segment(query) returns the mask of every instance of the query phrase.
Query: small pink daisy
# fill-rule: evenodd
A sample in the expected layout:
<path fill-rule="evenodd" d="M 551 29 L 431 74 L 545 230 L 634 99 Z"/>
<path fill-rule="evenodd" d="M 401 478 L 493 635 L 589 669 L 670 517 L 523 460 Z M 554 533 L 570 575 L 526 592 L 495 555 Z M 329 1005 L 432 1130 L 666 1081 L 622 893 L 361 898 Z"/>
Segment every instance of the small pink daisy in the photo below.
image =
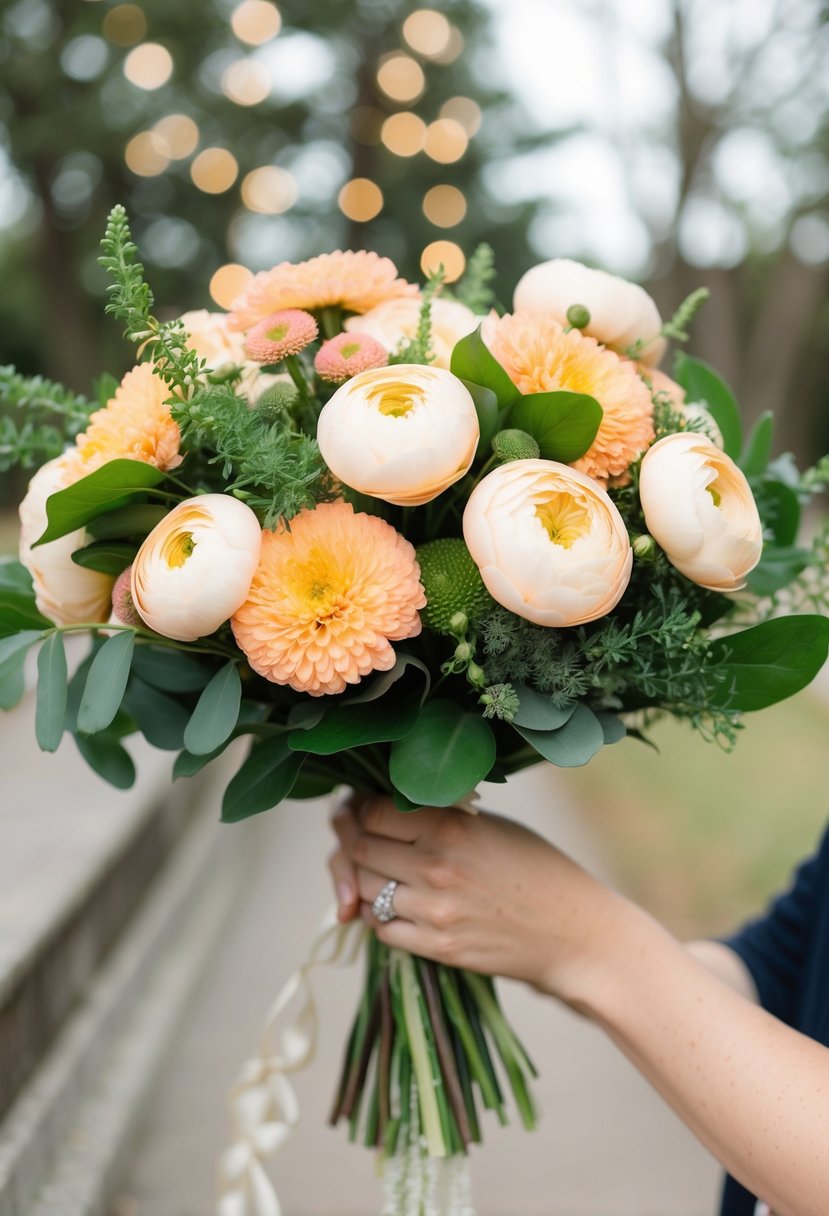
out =
<path fill-rule="evenodd" d="M 342 383 L 359 373 L 367 370 L 386 366 L 388 362 L 388 352 L 375 338 L 360 332 L 344 332 L 325 342 L 321 347 L 315 358 L 315 368 L 321 379 L 333 383 Z"/>
<path fill-rule="evenodd" d="M 288 309 L 271 314 L 256 324 L 247 334 L 244 347 L 246 355 L 255 362 L 267 365 L 278 363 L 290 356 L 298 354 L 318 336 L 318 325 L 313 316 L 301 309 Z"/>

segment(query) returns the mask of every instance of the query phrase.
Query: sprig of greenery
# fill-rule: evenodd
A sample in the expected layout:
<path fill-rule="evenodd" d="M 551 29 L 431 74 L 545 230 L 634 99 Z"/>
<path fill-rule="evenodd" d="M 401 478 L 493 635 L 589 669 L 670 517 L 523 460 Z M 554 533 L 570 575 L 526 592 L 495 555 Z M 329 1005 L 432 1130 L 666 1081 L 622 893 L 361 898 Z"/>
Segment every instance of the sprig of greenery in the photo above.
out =
<path fill-rule="evenodd" d="M 0 417 L 0 471 L 5 472 L 16 466 L 30 468 L 44 463 L 62 453 L 67 441 L 83 429 L 96 405 L 85 397 L 41 376 L 23 376 L 11 365 L 0 367 L 0 409 L 22 412 L 23 418 L 19 421 L 6 414 Z"/>
<path fill-rule="evenodd" d="M 493 305 L 495 294 L 490 285 L 496 274 L 494 263 L 494 253 L 492 247 L 486 243 L 480 243 L 469 258 L 465 274 L 455 290 L 456 298 L 474 312 L 480 314 L 484 313 Z"/>
<path fill-rule="evenodd" d="M 115 281 L 107 288 L 110 298 L 105 311 L 125 323 L 125 337 L 139 346 L 152 362 L 156 371 L 174 391 L 177 396 L 186 400 L 193 396 L 205 369 L 205 362 L 188 346 L 186 329 L 179 319 L 161 323 L 152 315 L 153 293 L 144 279 L 144 267 L 137 259 L 137 247 L 132 240 L 125 209 L 117 204 L 110 213 L 101 246 L 103 252 L 98 262 Z"/>
<path fill-rule="evenodd" d="M 413 338 L 403 342 L 396 353 L 389 360 L 390 364 L 431 364 L 435 357 L 432 347 L 432 323 L 431 316 L 433 300 L 442 287 L 445 277 L 445 272 L 442 264 L 436 271 L 428 276 L 427 282 L 421 294 L 421 306 L 417 330 Z"/>
<path fill-rule="evenodd" d="M 710 290 L 706 287 L 700 287 L 691 293 L 679 306 L 670 320 L 663 325 L 661 334 L 665 337 L 684 344 L 689 338 L 688 328 L 702 304 L 710 297 Z"/>
<path fill-rule="evenodd" d="M 814 466 L 804 471 L 800 479 L 798 488 L 810 494 L 818 493 L 829 489 L 829 454 L 827 454 Z"/>

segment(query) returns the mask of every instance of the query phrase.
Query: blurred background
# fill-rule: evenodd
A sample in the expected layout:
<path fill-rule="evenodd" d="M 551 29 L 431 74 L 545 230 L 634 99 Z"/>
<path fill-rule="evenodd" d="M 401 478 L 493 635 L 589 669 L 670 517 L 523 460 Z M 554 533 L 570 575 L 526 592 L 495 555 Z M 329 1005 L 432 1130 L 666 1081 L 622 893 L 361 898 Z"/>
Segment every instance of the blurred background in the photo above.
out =
<path fill-rule="evenodd" d="M 96 260 L 108 210 L 124 202 L 162 316 L 197 308 L 227 309 L 252 272 L 340 247 L 375 249 L 412 280 L 443 263 L 450 286 L 480 240 L 495 249 L 500 302 L 509 309 L 513 284 L 533 263 L 559 255 L 583 260 L 646 284 L 667 317 L 690 291 L 705 283 L 712 297 L 697 318 L 690 348 L 730 380 L 748 420 L 771 408 L 778 419 L 775 451 L 792 450 L 803 467 L 829 447 L 829 4 L 813 0 L 449 0 L 432 9 L 396 0 L 200 0 L 199 4 L 151 0 L 5 0 L 0 9 L 0 363 L 56 379 L 83 393 L 104 370 L 120 378 L 134 357 L 104 310 L 106 282 Z M 659 755 L 631 741 L 606 752 L 586 769 L 557 777 L 556 791 L 609 875 L 682 935 L 723 931 L 761 904 L 813 844 L 826 817 L 827 688 L 817 688 L 750 721 L 733 757 L 669 722 L 653 732 Z M 118 817 L 120 794 L 92 816 L 94 776 L 71 766 L 62 751 L 49 779 L 89 811 L 91 842 L 105 813 Z M 588 1207 L 574 1199 L 567 1211 L 613 1216 L 704 1212 L 702 1201 L 648 1207 L 631 1182 L 630 1197 Z M 0 550 L 16 546 L 14 509 L 26 475 L 0 474 Z M 24 727 L 0 729 L 7 766 L 22 765 Z M 23 852 L 35 872 L 44 849 L 33 827 Z M 155 1195 L 149 1206 L 117 1211 L 190 1212 Z M 0 923 L 7 927 L 25 904 L 0 900 Z M 205 1059 L 212 1051 L 209 1020 L 202 1030 Z M 144 1175 L 156 1175 L 151 1149 Z"/>

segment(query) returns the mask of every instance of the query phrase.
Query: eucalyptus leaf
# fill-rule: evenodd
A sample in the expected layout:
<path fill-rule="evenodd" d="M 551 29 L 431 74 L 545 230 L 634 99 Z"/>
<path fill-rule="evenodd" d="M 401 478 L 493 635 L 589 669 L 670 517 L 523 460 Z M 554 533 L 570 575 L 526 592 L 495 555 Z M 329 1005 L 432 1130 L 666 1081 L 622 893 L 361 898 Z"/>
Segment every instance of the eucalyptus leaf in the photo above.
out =
<path fill-rule="evenodd" d="M 288 714 L 287 721 L 289 727 L 301 730 L 306 730 L 317 725 L 325 716 L 329 707 L 325 702 L 325 698 L 314 698 L 295 703 L 291 708 Z"/>
<path fill-rule="evenodd" d="M 532 436 L 539 445 L 541 458 L 569 463 L 581 457 L 593 443 L 603 416 L 603 410 L 596 399 L 586 394 L 563 391 L 532 394 L 521 397 L 511 408 L 509 419 L 510 426 L 523 430 Z"/>
<path fill-rule="evenodd" d="M 71 559 L 76 565 L 115 577 L 121 574 L 132 563 L 138 550 L 137 546 L 126 543 L 107 541 L 100 541 L 74 551 Z"/>
<path fill-rule="evenodd" d="M 705 362 L 679 351 L 675 361 L 674 378 L 685 391 L 688 402 L 699 402 L 705 404 L 722 434 L 725 452 L 735 460 L 739 459 L 742 443 L 742 423 L 738 406 L 732 391 L 726 382 Z"/>
<path fill-rule="evenodd" d="M 230 736 L 210 753 L 198 755 L 183 749 L 176 758 L 173 768 L 173 779 L 192 776 L 200 771 L 213 760 L 219 757 L 234 740 L 247 734 L 254 733 L 266 714 L 268 708 L 255 702 L 242 700 L 238 721 Z"/>
<path fill-rule="evenodd" d="M 16 671 L 24 661 L 26 653 L 43 635 L 43 630 L 30 630 L 19 632 L 7 637 L 0 638 L 0 680 L 4 679 L 8 673 Z"/>
<path fill-rule="evenodd" d="M 785 699 L 807 686 L 823 666 L 829 652 L 829 619 L 813 613 L 771 619 L 741 632 L 715 641 L 712 647 L 712 656 L 715 666 L 710 698 L 713 705 L 749 712 L 761 709 Z"/>
<path fill-rule="evenodd" d="M 440 699 L 429 702 L 424 706 L 414 727 L 407 735 L 392 743 L 389 770 L 393 786 L 410 801 L 419 805 L 450 806 L 472 791 L 487 775 L 495 762 L 496 750 L 495 738 L 489 726 L 478 714 L 465 712 L 456 702 Z"/>
<path fill-rule="evenodd" d="M 73 532 L 104 512 L 125 505 L 135 496 L 155 486 L 164 479 L 164 473 L 148 462 L 115 458 L 78 481 L 50 496 L 46 504 L 48 526 L 35 544 L 43 544 Z"/>
<path fill-rule="evenodd" d="M 309 800 L 323 797 L 329 794 L 340 783 L 340 779 L 330 775 L 317 773 L 308 770 L 307 763 L 298 776 L 290 792 L 292 800 Z"/>
<path fill-rule="evenodd" d="M 183 747 L 185 729 L 189 719 L 188 709 L 181 703 L 152 687 L 139 678 L 133 677 L 128 684 L 124 697 L 124 707 L 133 719 L 137 727 L 151 745 L 162 750 L 179 750 Z"/>
<path fill-rule="evenodd" d="M 612 745 L 618 743 L 626 737 L 628 732 L 625 723 L 617 714 L 603 710 L 593 711 L 602 729 L 604 745 Z"/>
<path fill-rule="evenodd" d="M 19 560 L 8 557 L 0 557 L 0 588 L 20 593 L 34 597 L 32 576 L 27 568 Z"/>
<path fill-rule="evenodd" d="M 307 729 L 292 732 L 288 739 L 288 745 L 292 751 L 307 752 L 318 755 L 330 755 L 355 747 L 400 739 L 410 732 L 417 720 L 420 709 L 420 696 L 414 692 L 404 697 L 395 697 L 391 704 L 385 700 L 374 700 L 358 704 L 336 705 L 331 707 L 319 723 Z"/>
<path fill-rule="evenodd" d="M 413 671 L 420 673 L 423 685 L 421 703 L 426 699 L 431 683 L 431 676 L 428 668 L 418 657 L 399 650 L 394 666 L 386 672 L 377 673 L 356 696 L 348 698 L 348 705 L 355 705 L 371 701 L 385 695 L 393 685 L 405 675 L 411 675 Z"/>
<path fill-rule="evenodd" d="M 30 629 L 37 629 L 44 631 L 54 626 L 38 609 L 32 593 L 13 589 L 0 585 L 0 637 L 5 637 L 11 634 Z"/>
<path fill-rule="evenodd" d="M 199 692 L 209 683 L 215 670 L 195 656 L 169 646 L 142 643 L 137 645 L 133 658 L 132 669 L 144 682 L 164 692 L 182 693 Z"/>
<path fill-rule="evenodd" d="M 95 540 L 123 539 L 128 537 L 145 538 L 168 513 L 166 506 L 145 503 L 134 503 L 108 511 L 87 522 L 86 531 Z"/>
<path fill-rule="evenodd" d="M 10 710 L 22 700 L 26 690 L 26 685 L 24 669 L 25 653 L 23 653 L 17 666 L 7 670 L 5 674 L 0 680 L 0 710 Z"/>
<path fill-rule="evenodd" d="M 94 735 L 75 734 L 74 738 L 79 751 L 89 767 L 110 784 L 118 789 L 128 789 L 134 784 L 136 773 L 134 762 L 119 740 L 106 732 Z"/>
<path fill-rule="evenodd" d="M 36 705 L 35 730 L 38 745 L 44 752 L 53 752 L 57 750 L 63 735 L 66 714 L 68 691 L 68 676 L 66 655 L 62 634 L 56 630 L 44 642 L 38 654 L 38 679 Z"/>
<path fill-rule="evenodd" d="M 197 755 L 208 755 L 230 738 L 238 720 L 242 689 L 237 662 L 231 660 L 213 677 L 202 693 L 184 732 L 184 746 L 190 752 Z"/>
<path fill-rule="evenodd" d="M 576 703 L 572 701 L 566 708 L 555 705 L 549 696 L 541 693 L 520 681 L 513 681 L 513 686 L 520 702 L 519 709 L 513 718 L 513 724 L 536 730 L 554 730 L 564 725 L 573 713 Z"/>
<path fill-rule="evenodd" d="M 748 478 L 759 476 L 764 473 L 769 463 L 772 448 L 774 417 L 770 411 L 765 411 L 758 418 L 746 443 L 740 461 L 741 468 Z"/>
<path fill-rule="evenodd" d="M 596 715 L 584 704 L 579 703 L 566 723 L 555 731 L 540 731 L 514 726 L 518 733 L 543 757 L 559 767 L 579 767 L 584 765 L 604 746 L 604 733 L 602 725 Z"/>
<path fill-rule="evenodd" d="M 255 744 L 246 760 L 227 786 L 223 799 L 221 818 L 223 822 L 232 823 L 266 811 L 279 803 L 290 793 L 305 758 L 302 754 L 291 752 L 285 735 Z"/>
<path fill-rule="evenodd" d="M 482 338 L 479 326 L 474 332 L 464 337 L 455 346 L 450 357 L 450 370 L 458 378 L 490 389 L 495 394 L 499 410 L 509 406 L 519 395 L 519 391 L 510 379 L 507 373 L 491 353 Z"/>
<path fill-rule="evenodd" d="M 96 653 L 90 667 L 77 716 L 77 730 L 82 734 L 94 734 L 105 729 L 110 725 L 121 704 L 128 681 L 135 640 L 133 630 L 122 630 L 107 640 Z"/>

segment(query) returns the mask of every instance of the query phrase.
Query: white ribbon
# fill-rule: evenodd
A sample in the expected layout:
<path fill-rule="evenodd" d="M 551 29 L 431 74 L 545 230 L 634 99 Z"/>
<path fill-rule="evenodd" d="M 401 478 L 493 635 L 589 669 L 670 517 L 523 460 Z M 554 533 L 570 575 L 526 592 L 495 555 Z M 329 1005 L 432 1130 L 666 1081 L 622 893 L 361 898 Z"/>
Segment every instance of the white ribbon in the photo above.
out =
<path fill-rule="evenodd" d="M 247 1061 L 228 1099 L 234 1132 L 234 1142 L 220 1157 L 218 1216 L 283 1216 L 277 1194 L 261 1162 L 280 1149 L 299 1122 L 299 1103 L 288 1075 L 305 1067 L 314 1059 L 317 1043 L 318 1018 L 308 975 L 316 967 L 338 964 L 349 965 L 356 959 L 368 931 L 359 919 L 343 926 L 337 919 L 335 908 L 325 917 L 304 964 L 290 977 L 270 1008 L 264 1024 L 259 1055 Z M 300 1009 L 286 1023 L 283 1014 L 298 1000 Z"/>

